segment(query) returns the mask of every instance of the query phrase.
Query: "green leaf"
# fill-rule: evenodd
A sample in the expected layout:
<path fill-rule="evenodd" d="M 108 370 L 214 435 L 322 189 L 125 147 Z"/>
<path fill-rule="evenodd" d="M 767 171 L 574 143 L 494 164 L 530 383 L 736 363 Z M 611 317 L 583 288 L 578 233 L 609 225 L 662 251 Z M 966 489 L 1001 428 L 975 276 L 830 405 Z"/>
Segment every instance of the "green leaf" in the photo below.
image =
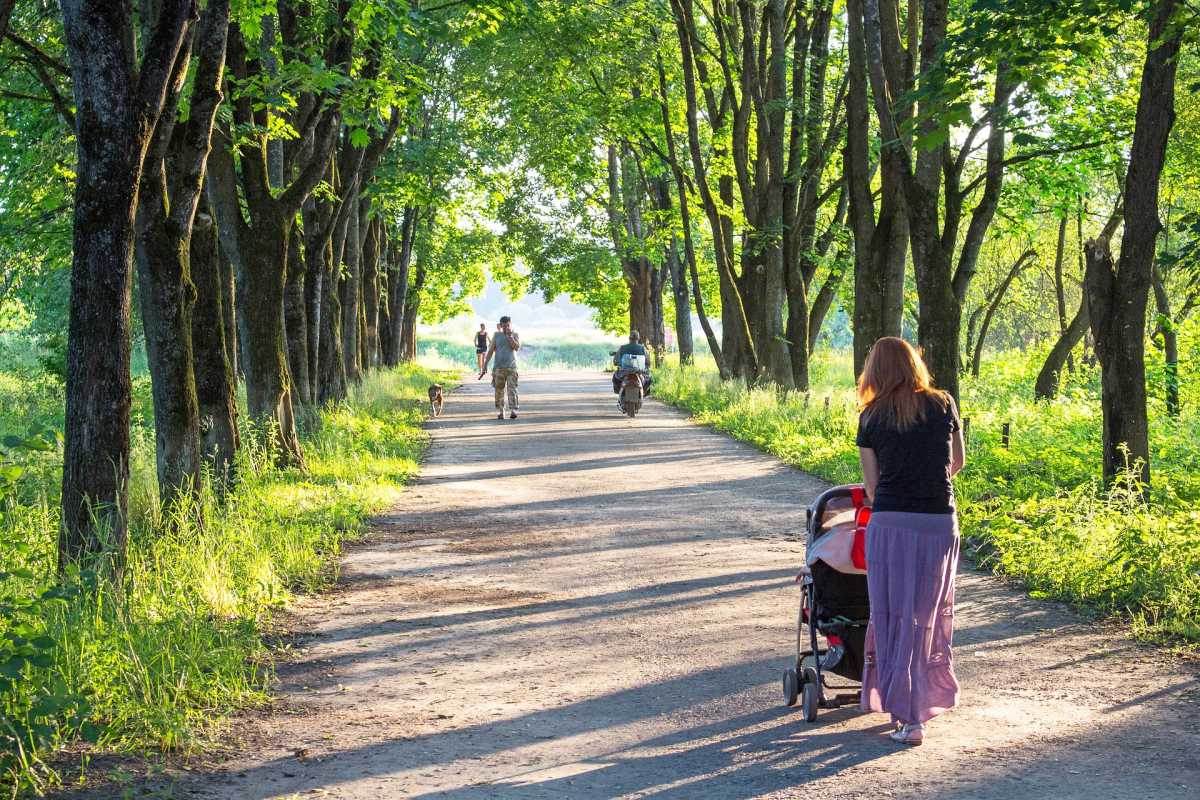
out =
<path fill-rule="evenodd" d="M 15 655 L 0 663 L 0 676 L 17 679 L 23 675 L 26 659 L 24 656 Z"/>
<path fill-rule="evenodd" d="M 918 137 L 915 142 L 917 149 L 927 151 L 936 149 L 945 143 L 948 138 L 948 129 L 940 128 Z"/>
<path fill-rule="evenodd" d="M 39 668 L 48 669 L 52 667 L 54 663 L 53 657 L 48 653 L 38 653 L 28 657 L 29 663 Z"/>

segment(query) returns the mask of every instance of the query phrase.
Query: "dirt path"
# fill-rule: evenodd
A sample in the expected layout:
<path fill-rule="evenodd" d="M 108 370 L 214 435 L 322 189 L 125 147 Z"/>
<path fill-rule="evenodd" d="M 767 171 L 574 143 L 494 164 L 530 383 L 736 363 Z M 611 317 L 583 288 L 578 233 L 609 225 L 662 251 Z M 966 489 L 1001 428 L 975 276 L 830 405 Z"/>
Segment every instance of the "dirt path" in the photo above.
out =
<path fill-rule="evenodd" d="M 1031 601 L 996 580 L 967 573 L 960 578 L 956 664 L 964 689 L 962 707 L 935 721 L 925 747 L 903 751 L 884 738 L 884 719 L 847 710 L 824 712 L 813 726 L 782 705 L 778 678 L 794 652 L 797 568 L 805 506 L 823 484 L 653 402 L 634 422 L 618 416 L 604 376 L 574 374 L 524 377 L 522 419 L 498 423 L 491 412 L 490 387 L 472 382 L 450 397 L 421 479 L 366 543 L 346 554 L 342 589 L 299 610 L 299 626 L 311 632 L 298 662 L 281 670 L 281 712 L 242 725 L 245 752 L 217 771 L 175 784 L 175 797 L 248 799 L 321 796 L 341 798 L 841 798 L 1200 798 L 1200 670 L 1086 623 L 1055 605 Z"/>

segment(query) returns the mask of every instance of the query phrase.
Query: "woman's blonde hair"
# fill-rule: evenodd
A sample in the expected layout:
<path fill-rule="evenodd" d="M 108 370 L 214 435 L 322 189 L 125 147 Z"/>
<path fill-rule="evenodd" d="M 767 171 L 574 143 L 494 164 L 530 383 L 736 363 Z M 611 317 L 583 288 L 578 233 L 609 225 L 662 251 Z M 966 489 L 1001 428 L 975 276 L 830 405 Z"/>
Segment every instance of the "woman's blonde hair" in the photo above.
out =
<path fill-rule="evenodd" d="M 869 353 L 857 386 L 859 409 L 888 426 L 904 432 L 925 419 L 927 409 L 926 398 L 933 398 L 945 409 L 949 401 L 946 393 L 934 387 L 930 373 L 917 349 L 899 337 L 883 337 L 876 341 Z"/>

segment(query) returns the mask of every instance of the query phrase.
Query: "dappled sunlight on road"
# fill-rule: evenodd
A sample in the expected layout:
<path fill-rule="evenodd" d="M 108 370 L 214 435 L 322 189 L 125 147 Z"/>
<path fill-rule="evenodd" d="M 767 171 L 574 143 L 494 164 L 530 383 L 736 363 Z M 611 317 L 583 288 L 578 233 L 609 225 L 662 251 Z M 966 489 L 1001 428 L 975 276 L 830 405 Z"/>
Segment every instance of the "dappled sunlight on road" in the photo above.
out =
<path fill-rule="evenodd" d="M 962 706 L 932 723 L 925 747 L 901 750 L 885 738 L 886 718 L 849 709 L 823 712 L 812 726 L 782 704 L 778 677 L 793 655 L 804 508 L 822 484 L 747 447 L 695 426 L 654 402 L 634 421 L 617 416 L 603 375 L 571 374 L 528 379 L 520 420 L 499 422 L 490 415 L 490 387 L 469 383 L 449 397 L 445 417 L 429 424 L 435 440 L 419 481 L 365 542 L 347 551 L 338 592 L 308 603 L 299 616 L 305 636 L 296 660 L 280 669 L 284 711 L 249 726 L 250 755 L 231 762 L 226 771 L 186 786 L 197 797 L 273 798 L 308 793 L 339 798 L 822 797 L 1104 798 L 1136 796 L 1151 784 L 1156 798 L 1193 798 L 1200 784 L 1197 675 L 1184 665 L 1089 624 L 1059 606 L 1027 600 L 997 580 L 966 572 L 961 576 L 955 659 L 963 687 Z"/>

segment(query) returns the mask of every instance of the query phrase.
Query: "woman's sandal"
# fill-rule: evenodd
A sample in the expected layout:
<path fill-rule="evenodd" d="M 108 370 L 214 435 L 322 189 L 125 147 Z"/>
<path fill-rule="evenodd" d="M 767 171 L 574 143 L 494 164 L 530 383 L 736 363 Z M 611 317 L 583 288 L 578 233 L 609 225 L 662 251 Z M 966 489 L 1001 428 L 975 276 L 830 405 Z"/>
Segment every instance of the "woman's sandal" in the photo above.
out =
<path fill-rule="evenodd" d="M 924 732 L 924 726 L 920 724 L 903 725 L 897 730 L 889 734 L 889 738 L 898 743 L 913 746 L 918 746 L 923 744 Z"/>

